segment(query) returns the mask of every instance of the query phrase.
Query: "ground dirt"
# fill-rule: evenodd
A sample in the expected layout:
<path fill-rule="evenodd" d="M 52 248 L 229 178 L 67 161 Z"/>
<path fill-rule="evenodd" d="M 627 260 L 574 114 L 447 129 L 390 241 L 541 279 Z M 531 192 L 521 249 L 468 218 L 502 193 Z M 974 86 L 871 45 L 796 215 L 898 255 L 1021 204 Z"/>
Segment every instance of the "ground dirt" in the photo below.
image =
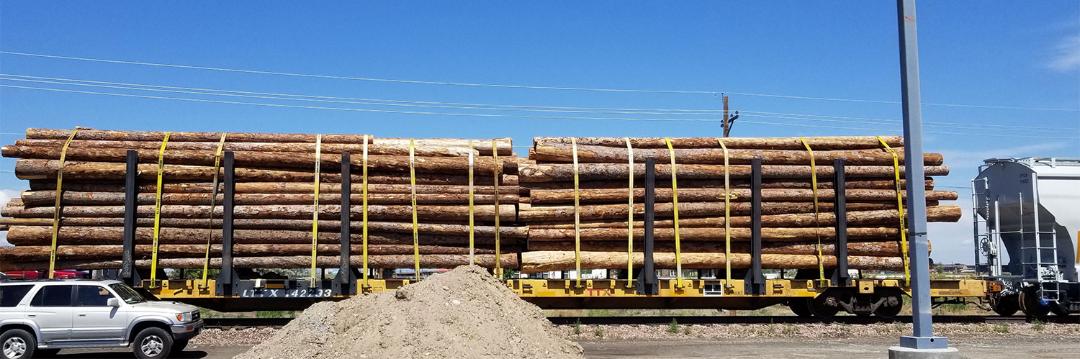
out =
<path fill-rule="evenodd" d="M 554 327 L 539 308 L 520 299 L 507 287 L 480 267 L 463 266 L 446 273 L 434 275 L 418 283 L 409 285 L 395 291 L 355 297 L 339 302 L 324 302 L 315 304 L 261 343 L 236 358 L 242 359 L 286 358 L 582 358 L 582 347 L 568 339 L 567 333 Z"/>

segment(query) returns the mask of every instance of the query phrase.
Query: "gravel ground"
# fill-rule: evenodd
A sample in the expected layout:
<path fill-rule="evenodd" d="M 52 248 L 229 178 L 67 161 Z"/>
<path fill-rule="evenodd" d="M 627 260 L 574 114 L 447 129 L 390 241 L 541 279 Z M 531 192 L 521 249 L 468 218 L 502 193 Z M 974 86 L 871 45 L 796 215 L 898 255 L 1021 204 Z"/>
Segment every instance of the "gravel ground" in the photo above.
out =
<path fill-rule="evenodd" d="M 881 338 L 893 339 L 911 332 L 911 324 L 890 324 L 847 325 L 839 324 L 735 324 L 679 325 L 674 328 L 670 325 L 581 325 L 578 330 L 572 325 L 557 326 L 572 338 L 578 341 L 661 340 L 698 340 L 703 339 L 800 338 L 839 339 Z M 1073 338 L 1080 337 L 1080 325 L 1047 323 L 1043 324 L 1014 323 L 1010 324 L 966 324 L 940 323 L 935 325 L 935 333 L 953 338 L 1030 338 L 1034 339 Z M 193 340 L 192 344 L 205 346 L 255 345 L 275 334 L 276 328 L 248 328 L 244 329 L 208 329 Z"/>

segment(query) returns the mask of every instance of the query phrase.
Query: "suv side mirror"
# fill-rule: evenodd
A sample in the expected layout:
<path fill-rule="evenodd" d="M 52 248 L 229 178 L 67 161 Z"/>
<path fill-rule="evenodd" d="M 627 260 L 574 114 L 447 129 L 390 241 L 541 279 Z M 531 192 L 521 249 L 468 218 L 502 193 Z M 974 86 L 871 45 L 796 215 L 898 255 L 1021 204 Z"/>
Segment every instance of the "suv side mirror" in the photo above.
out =
<path fill-rule="evenodd" d="M 107 299 L 107 306 L 112 307 L 119 307 L 120 305 L 119 299 L 115 298 L 111 298 Z"/>

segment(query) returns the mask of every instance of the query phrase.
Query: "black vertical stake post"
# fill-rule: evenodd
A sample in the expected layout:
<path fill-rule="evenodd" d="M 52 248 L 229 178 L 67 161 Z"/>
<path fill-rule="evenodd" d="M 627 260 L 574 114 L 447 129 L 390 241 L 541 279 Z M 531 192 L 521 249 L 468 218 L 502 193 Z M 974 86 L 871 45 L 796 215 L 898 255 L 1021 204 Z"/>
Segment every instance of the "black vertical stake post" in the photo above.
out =
<path fill-rule="evenodd" d="M 659 290 L 659 285 L 655 270 L 654 259 L 654 225 L 655 215 L 654 211 L 655 199 L 655 160 L 652 158 L 647 158 L 645 164 L 645 192 L 644 225 L 644 257 L 643 264 L 640 271 L 637 276 L 637 292 L 641 294 L 652 295 L 658 294 Z"/>
<path fill-rule="evenodd" d="M 341 193 L 340 256 L 339 269 L 333 282 L 333 292 L 337 295 L 352 295 L 357 293 L 356 283 L 359 273 L 355 267 L 351 264 L 351 197 L 351 161 L 349 152 L 343 152 L 341 160 Z"/>
<path fill-rule="evenodd" d="M 223 158 L 223 167 L 224 171 L 223 182 L 224 188 L 222 208 L 223 212 L 222 217 L 222 227 L 223 233 L 222 237 L 221 264 L 220 272 L 217 281 L 217 291 L 220 296 L 229 296 L 234 295 L 238 285 L 239 279 L 233 268 L 233 228 L 235 185 L 235 168 L 234 153 L 231 151 L 225 151 Z"/>
<path fill-rule="evenodd" d="M 137 203 L 137 196 L 138 192 L 137 188 L 138 154 L 136 150 L 128 150 L 126 154 L 125 195 L 125 205 L 124 218 L 122 263 L 121 267 L 120 276 L 122 281 L 131 286 L 141 286 L 141 279 L 135 266 L 135 242 Z"/>
<path fill-rule="evenodd" d="M 764 294 L 765 290 L 765 280 L 762 271 L 762 262 L 761 258 L 762 252 L 762 224 L 761 220 L 762 212 L 761 198 L 762 180 L 762 160 L 759 158 L 753 158 L 751 162 L 752 171 L 751 176 L 751 202 L 752 206 L 751 219 L 752 223 L 751 240 L 751 267 L 747 273 L 747 277 L 745 281 L 745 291 L 750 294 L 759 295 Z"/>
<path fill-rule="evenodd" d="M 836 222 L 835 228 L 836 232 L 835 252 L 836 264 L 832 278 L 833 283 L 841 287 L 846 287 L 850 278 L 848 271 L 848 255 L 847 232 L 846 199 L 845 161 L 841 159 L 834 160 L 834 207 Z"/>

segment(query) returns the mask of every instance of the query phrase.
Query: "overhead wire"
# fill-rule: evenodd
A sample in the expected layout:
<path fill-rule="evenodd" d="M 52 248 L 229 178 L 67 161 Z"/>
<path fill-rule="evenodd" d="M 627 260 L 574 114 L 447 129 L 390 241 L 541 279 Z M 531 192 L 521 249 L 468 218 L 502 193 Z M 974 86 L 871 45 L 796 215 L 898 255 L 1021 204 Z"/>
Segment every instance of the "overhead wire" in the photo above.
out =
<path fill-rule="evenodd" d="M 525 89 L 630 93 L 684 94 L 703 95 L 718 95 L 722 93 L 756 97 L 822 101 L 887 104 L 900 104 L 900 101 L 890 100 L 794 95 L 755 92 L 667 89 L 646 89 L 566 86 L 552 86 L 498 83 L 439 81 L 350 76 L 262 70 L 180 64 L 70 56 L 14 51 L 0 51 L 1 54 L 29 57 L 116 64 L 214 71 L 251 74 L 362 81 L 411 84 Z M 922 102 L 926 106 L 1010 110 L 1070 112 L 1080 112 L 1080 108 L 1041 107 L 952 103 Z"/>
<path fill-rule="evenodd" d="M 400 102 L 408 102 L 408 104 L 384 104 L 380 98 L 370 103 L 370 99 L 298 94 L 289 94 L 160 85 L 89 80 L 10 74 L 0 73 L 0 80 L 82 86 L 144 91 L 182 93 L 189 94 L 283 100 L 389 106 L 427 107 L 463 109 L 509 111 L 590 113 L 587 107 L 563 107 L 582 109 L 569 111 L 540 109 L 545 106 L 530 106 L 479 104 L 469 104 L 475 106 L 429 106 L 421 103 L 439 103 L 431 101 L 392 100 Z M 886 125 L 896 125 L 900 120 L 894 119 L 810 114 L 755 111 L 741 111 L 745 116 L 762 118 L 803 120 L 812 119 L 819 121 L 864 124 L 868 122 Z M 985 124 L 978 126 L 970 126 L 959 123 L 942 123 L 927 121 L 927 126 L 977 130 L 986 130 L 986 127 L 1024 129 L 1029 130 L 1060 131 L 1060 128 L 1048 128 Z M 600 111 L 596 113 L 612 113 L 636 115 L 656 114 L 669 115 L 687 115 L 700 113 L 678 113 L 639 111 L 629 109 L 603 108 L 605 110 L 627 110 L 625 111 Z M 373 109 L 372 112 L 391 112 L 413 114 L 446 114 L 427 111 L 398 111 Z M 790 124 L 794 126 L 809 127 L 825 127 L 855 130 L 863 130 L 864 128 L 833 126 L 808 126 L 808 124 Z M 617 118 L 601 117 L 574 117 L 566 119 L 584 119 L 613 120 Z M 448 115 L 468 115 L 502 117 L 494 114 L 447 114 Z M 641 119 L 650 121 L 675 120 L 682 119 Z M 711 119 L 684 119 L 688 121 L 702 120 L 707 121 Z"/>

